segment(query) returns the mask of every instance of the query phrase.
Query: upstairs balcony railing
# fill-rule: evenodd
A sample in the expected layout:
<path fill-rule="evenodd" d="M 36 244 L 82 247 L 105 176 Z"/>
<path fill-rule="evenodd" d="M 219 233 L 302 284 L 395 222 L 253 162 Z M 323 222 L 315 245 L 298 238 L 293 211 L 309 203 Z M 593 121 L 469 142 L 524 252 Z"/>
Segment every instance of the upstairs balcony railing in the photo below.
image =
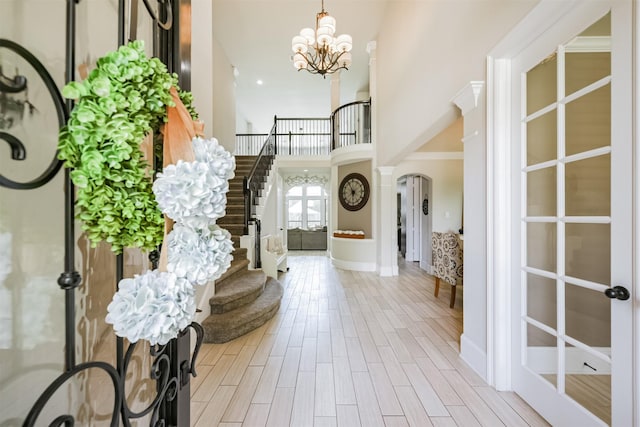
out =
<path fill-rule="evenodd" d="M 332 134 L 332 149 L 340 148 L 357 144 L 371 143 L 371 116 L 370 112 L 371 100 L 366 101 L 360 101 L 354 102 L 341 106 L 334 111 L 331 116 Z"/>
<path fill-rule="evenodd" d="M 348 103 L 335 110 L 329 118 L 274 118 L 274 125 L 271 134 L 236 134 L 235 155 L 258 155 L 268 137 L 275 139 L 275 148 L 277 156 L 316 156 L 329 155 L 333 149 L 359 144 L 371 143 L 371 123 L 370 110 L 371 100 Z"/>

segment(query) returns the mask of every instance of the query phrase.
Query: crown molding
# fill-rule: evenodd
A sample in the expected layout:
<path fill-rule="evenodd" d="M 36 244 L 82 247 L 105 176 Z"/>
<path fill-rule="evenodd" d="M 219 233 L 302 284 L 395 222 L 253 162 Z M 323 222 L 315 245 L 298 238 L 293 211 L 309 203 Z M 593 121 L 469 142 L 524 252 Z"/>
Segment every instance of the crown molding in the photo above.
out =
<path fill-rule="evenodd" d="M 611 36 L 579 36 L 575 38 L 565 46 L 565 53 L 574 53 L 605 52 L 611 52 Z"/>
<path fill-rule="evenodd" d="M 451 100 L 461 111 L 463 116 L 478 106 L 478 101 L 480 93 L 484 86 L 484 81 L 471 81 L 460 90 Z"/>

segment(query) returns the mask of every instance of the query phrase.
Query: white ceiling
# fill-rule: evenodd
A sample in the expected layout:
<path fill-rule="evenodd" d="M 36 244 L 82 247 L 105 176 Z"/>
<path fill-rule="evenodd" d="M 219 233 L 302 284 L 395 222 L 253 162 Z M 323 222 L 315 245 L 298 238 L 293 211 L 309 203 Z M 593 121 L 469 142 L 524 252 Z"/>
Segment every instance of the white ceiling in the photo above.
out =
<path fill-rule="evenodd" d="M 254 133 L 266 133 L 272 127 L 274 114 L 280 117 L 328 117 L 331 112 L 330 84 L 331 76 L 324 79 L 319 75 L 313 75 L 304 70 L 299 72 L 291 65 L 291 38 L 303 28 L 315 26 L 315 14 L 321 10 L 321 0 L 284 0 L 278 1 L 256 0 L 213 0 L 213 32 L 226 54 L 230 63 L 239 70 L 236 82 L 236 110 L 239 129 L 244 129 L 244 121 L 251 122 Z M 368 65 L 369 57 L 366 51 L 367 43 L 376 38 L 387 0 L 326 0 L 324 6 L 326 11 L 337 20 L 336 34 L 350 34 L 353 39 L 353 63 L 348 71 L 342 71 L 340 77 L 341 104 L 355 101 L 357 91 L 368 90 Z M 263 80 L 263 85 L 256 84 L 257 80 Z"/>

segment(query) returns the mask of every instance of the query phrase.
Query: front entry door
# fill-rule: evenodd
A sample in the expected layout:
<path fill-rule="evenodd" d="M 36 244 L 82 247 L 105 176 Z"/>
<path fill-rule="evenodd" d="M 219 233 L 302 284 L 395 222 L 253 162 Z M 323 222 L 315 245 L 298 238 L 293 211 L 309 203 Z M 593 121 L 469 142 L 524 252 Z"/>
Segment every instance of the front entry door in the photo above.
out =
<path fill-rule="evenodd" d="M 556 34 L 555 48 L 544 52 L 532 45 L 514 59 L 512 73 L 515 107 L 513 175 L 518 183 L 514 192 L 519 205 L 513 208 L 513 232 L 519 245 L 519 257 L 514 258 L 512 297 L 514 310 L 512 378 L 514 390 L 555 426 L 633 426 L 632 343 L 632 302 L 628 293 L 632 288 L 632 222 L 631 43 L 631 1 L 585 2 L 584 7 L 569 12 L 557 25 L 570 24 L 581 30 L 567 36 L 553 27 L 549 32 Z"/>

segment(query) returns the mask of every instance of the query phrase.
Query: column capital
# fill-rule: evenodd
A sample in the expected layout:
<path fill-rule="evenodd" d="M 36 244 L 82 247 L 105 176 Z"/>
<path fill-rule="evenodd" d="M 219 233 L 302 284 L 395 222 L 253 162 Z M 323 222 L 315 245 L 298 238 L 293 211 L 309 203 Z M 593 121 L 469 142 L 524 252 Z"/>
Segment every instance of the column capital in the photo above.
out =
<path fill-rule="evenodd" d="M 392 175 L 395 168 L 395 166 L 379 166 L 381 167 L 377 167 L 377 169 L 381 176 L 388 176 Z"/>
<path fill-rule="evenodd" d="M 485 83 L 484 81 L 471 81 L 461 89 L 451 100 L 461 111 L 463 116 L 478 106 L 478 100 Z"/>

